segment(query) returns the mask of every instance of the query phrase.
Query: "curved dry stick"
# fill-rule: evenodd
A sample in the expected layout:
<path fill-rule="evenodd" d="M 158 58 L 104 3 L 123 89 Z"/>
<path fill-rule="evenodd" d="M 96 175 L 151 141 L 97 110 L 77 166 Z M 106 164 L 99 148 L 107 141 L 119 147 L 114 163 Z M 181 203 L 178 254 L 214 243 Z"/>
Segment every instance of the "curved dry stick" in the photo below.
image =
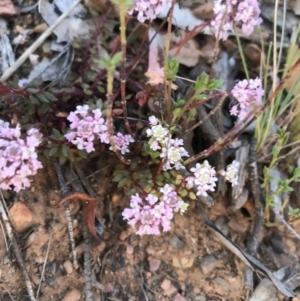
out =
<path fill-rule="evenodd" d="M 87 226 L 93 236 L 99 240 L 95 226 L 94 221 L 95 223 L 95 217 L 97 204 L 97 200 L 94 198 L 89 197 L 87 194 L 80 192 L 75 192 L 68 195 L 67 195 L 58 202 L 57 207 L 61 207 L 63 205 L 67 202 L 71 201 L 75 201 L 79 200 L 83 202 L 84 204 L 84 219 Z"/>

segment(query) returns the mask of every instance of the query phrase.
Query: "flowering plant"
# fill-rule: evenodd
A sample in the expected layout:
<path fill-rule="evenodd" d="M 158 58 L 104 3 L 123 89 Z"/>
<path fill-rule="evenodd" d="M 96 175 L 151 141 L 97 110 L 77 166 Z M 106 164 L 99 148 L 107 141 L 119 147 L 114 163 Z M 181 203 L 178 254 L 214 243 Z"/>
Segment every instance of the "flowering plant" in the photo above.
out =
<path fill-rule="evenodd" d="M 259 25 L 263 21 L 260 17 L 260 9 L 257 0 L 245 0 L 241 1 L 233 0 L 215 0 L 214 7 L 215 19 L 211 22 L 212 28 L 213 26 L 215 32 L 215 36 L 220 39 L 225 40 L 228 38 L 229 34 L 233 32 L 235 24 L 241 28 L 242 33 L 246 36 L 251 35 L 253 31 L 255 26 Z"/>
<path fill-rule="evenodd" d="M 35 175 L 38 169 L 42 168 L 42 164 L 37 158 L 37 147 L 42 143 L 42 136 L 37 129 L 33 128 L 29 129 L 25 138 L 22 138 L 20 125 L 18 125 L 14 128 L 9 127 L 9 123 L 2 120 L 0 120 L 0 188 L 5 190 L 10 189 L 12 185 L 17 193 L 22 189 L 26 188 L 30 186 L 30 177 Z"/>

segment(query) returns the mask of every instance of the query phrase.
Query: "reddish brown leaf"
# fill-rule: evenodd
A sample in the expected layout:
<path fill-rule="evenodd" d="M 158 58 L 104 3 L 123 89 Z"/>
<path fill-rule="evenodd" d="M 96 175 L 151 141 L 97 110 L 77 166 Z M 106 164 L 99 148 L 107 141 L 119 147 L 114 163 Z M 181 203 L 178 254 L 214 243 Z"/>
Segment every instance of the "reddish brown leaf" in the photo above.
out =
<path fill-rule="evenodd" d="M 119 115 L 123 114 L 123 109 L 114 109 L 112 110 L 113 114 L 114 115 Z"/>
<path fill-rule="evenodd" d="M 147 102 L 147 93 L 144 91 L 139 91 L 136 95 L 136 99 L 138 99 L 139 106 L 141 106 L 141 107 L 145 105 Z"/>
<path fill-rule="evenodd" d="M 78 192 L 76 192 L 66 196 L 62 199 L 61 199 L 57 205 L 57 207 L 60 207 L 69 201 L 77 201 L 78 199 L 84 203 L 84 221 L 92 235 L 96 238 L 99 239 L 94 223 L 97 204 L 97 200 L 88 196 L 87 194 Z"/>

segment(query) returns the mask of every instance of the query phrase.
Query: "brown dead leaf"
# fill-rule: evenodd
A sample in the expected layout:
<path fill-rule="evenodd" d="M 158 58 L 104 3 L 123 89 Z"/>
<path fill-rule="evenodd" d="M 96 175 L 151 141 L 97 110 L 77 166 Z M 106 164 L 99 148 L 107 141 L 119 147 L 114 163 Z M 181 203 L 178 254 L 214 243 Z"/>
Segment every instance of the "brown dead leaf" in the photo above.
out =
<path fill-rule="evenodd" d="M 288 92 L 291 90 L 296 83 L 297 81 L 300 77 L 300 66 L 296 67 L 291 74 L 290 78 L 288 79 L 286 83 L 285 88 L 287 91 Z M 299 46 L 295 44 L 296 45 L 291 45 L 288 52 L 288 58 L 291 58 L 291 62 L 290 65 L 291 67 L 295 64 L 297 60 L 300 56 L 300 53 Z M 300 93 L 300 86 L 298 83 L 298 85 L 295 89 L 293 95 L 296 95 Z"/>
<path fill-rule="evenodd" d="M 163 84 L 164 82 L 164 80 L 162 76 L 158 73 L 154 71 L 147 71 L 144 75 L 150 79 L 145 83 L 152 85 Z M 172 83 L 171 87 L 173 90 L 177 90 L 177 88 L 179 87 Z"/>
<path fill-rule="evenodd" d="M 196 66 L 199 61 L 200 56 L 202 56 L 202 52 L 199 49 L 199 47 L 197 43 L 194 39 L 187 40 L 181 47 L 180 43 L 183 39 L 184 40 L 187 34 L 184 30 L 179 30 L 177 34 L 173 33 L 171 33 L 170 40 L 171 45 L 175 44 L 180 46 L 174 47 L 171 46 L 170 53 L 170 55 L 179 59 L 181 64 L 186 65 L 184 66 L 192 67 Z M 166 34 L 162 34 L 161 36 L 164 44 L 167 36 Z"/>
<path fill-rule="evenodd" d="M 249 59 L 252 62 L 256 65 L 260 65 L 260 64 L 262 58 L 263 66 L 265 69 L 265 56 L 261 49 L 258 45 L 252 43 L 248 43 L 244 48 L 244 52 L 245 54 Z"/>
<path fill-rule="evenodd" d="M 117 115 L 118 116 L 123 114 L 123 109 L 113 109 L 113 115 Z"/>
<path fill-rule="evenodd" d="M 97 200 L 88 196 L 84 193 L 76 192 L 66 196 L 62 199 L 61 199 L 57 205 L 57 207 L 61 207 L 63 205 L 67 202 L 71 201 L 75 201 L 79 200 L 83 202 L 84 204 L 84 220 L 88 228 L 91 233 L 95 238 L 99 239 L 95 226 L 95 216 L 97 204 Z"/>
<path fill-rule="evenodd" d="M 17 10 L 16 9 L 12 2 L 9 0 L 0 0 L 0 16 L 13 16 L 17 14 Z"/>
<path fill-rule="evenodd" d="M 56 115 L 56 117 L 60 117 L 64 118 L 68 117 L 69 113 L 65 112 L 58 112 Z"/>
<path fill-rule="evenodd" d="M 228 225 L 230 228 L 231 229 L 235 232 L 245 233 L 247 230 L 249 228 L 241 224 L 237 221 L 236 217 L 232 217 L 229 222 Z"/>
<path fill-rule="evenodd" d="M 197 7 L 192 11 L 194 15 L 200 19 L 205 20 L 209 20 L 214 18 L 214 14 L 213 9 L 214 4 L 213 2 L 209 2 L 202 5 L 200 5 Z"/>

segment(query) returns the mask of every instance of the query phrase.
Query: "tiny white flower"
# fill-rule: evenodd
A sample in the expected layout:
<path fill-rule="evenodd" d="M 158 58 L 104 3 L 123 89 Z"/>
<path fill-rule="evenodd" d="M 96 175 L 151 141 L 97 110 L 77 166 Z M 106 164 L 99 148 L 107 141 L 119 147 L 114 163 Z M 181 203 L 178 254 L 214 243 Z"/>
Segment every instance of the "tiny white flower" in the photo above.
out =
<path fill-rule="evenodd" d="M 150 124 L 154 126 L 156 126 L 158 123 L 158 119 L 154 116 L 150 116 L 149 119 Z"/>

